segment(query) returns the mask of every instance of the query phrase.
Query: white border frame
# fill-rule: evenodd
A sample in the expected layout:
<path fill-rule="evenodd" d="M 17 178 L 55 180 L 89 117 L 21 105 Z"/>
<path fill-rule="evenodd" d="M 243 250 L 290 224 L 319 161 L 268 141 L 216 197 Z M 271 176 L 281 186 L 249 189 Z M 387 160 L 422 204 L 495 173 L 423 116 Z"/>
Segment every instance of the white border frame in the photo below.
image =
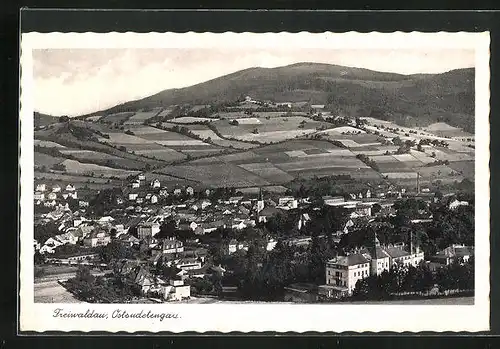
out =
<path fill-rule="evenodd" d="M 205 332 L 210 331 L 227 332 L 274 331 L 279 332 L 292 331 L 301 333 L 308 331 L 324 332 L 403 331 L 478 331 L 489 330 L 489 260 L 490 252 L 489 233 L 490 229 L 489 188 L 489 33 L 417 33 L 359 33 L 353 32 L 338 34 L 328 32 L 319 34 L 301 33 L 185 33 L 102 33 L 35 33 L 21 34 L 21 105 L 20 116 L 21 144 L 20 167 L 21 171 L 20 224 L 20 319 L 19 330 L 24 331 L 141 331 L 155 332 L 166 331 L 177 333 L 187 331 Z M 366 49 L 457 48 L 474 49 L 476 53 L 475 110 L 476 117 L 475 192 L 476 201 L 475 226 L 476 235 L 475 304 L 466 306 L 450 305 L 418 305 L 302 304 L 298 305 L 280 304 L 164 304 L 154 305 L 48 304 L 34 303 L 33 276 L 33 192 L 34 188 L 33 143 L 33 101 L 32 50 L 54 48 L 132 48 L 170 47 L 174 48 L 231 47 L 252 48 L 281 47 L 347 49 L 361 48 Z M 130 312 L 145 311 L 175 313 L 180 317 L 174 319 L 113 319 L 111 313 L 116 309 L 126 309 Z M 55 308 L 75 313 L 89 310 L 108 314 L 107 319 L 65 319 L 52 317 Z"/>

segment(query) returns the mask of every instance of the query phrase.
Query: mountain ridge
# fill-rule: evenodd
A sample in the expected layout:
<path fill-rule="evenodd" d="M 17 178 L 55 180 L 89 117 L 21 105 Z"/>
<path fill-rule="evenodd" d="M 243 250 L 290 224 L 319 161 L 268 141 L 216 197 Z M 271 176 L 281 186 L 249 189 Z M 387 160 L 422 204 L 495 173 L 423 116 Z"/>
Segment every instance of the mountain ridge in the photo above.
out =
<path fill-rule="evenodd" d="M 470 131 L 474 130 L 474 68 L 455 69 L 439 74 L 414 74 L 408 75 L 375 71 L 367 69 L 309 62 L 300 62 L 285 66 L 273 68 L 251 67 L 184 88 L 167 89 L 147 97 L 117 105 L 110 108 L 81 116 L 108 114 L 128 110 L 139 110 L 179 104 L 207 104 L 231 102 L 248 95 L 255 99 L 282 102 L 290 102 L 307 101 L 312 104 L 326 104 L 330 111 L 355 116 L 378 116 L 392 121 L 419 125 L 435 121 L 443 121 Z"/>

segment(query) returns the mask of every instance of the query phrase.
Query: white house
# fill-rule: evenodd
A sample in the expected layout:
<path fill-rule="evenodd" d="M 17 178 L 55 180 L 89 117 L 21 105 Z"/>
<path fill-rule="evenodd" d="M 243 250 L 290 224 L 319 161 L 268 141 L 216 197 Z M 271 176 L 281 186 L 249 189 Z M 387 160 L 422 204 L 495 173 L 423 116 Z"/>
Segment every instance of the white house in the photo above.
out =
<path fill-rule="evenodd" d="M 68 184 L 65 189 L 67 191 L 74 191 L 76 190 L 74 186 L 70 184 Z"/>
<path fill-rule="evenodd" d="M 56 185 L 52 187 L 52 192 L 55 192 L 56 193 L 61 191 L 61 187 L 58 185 Z"/>
<path fill-rule="evenodd" d="M 151 204 L 155 204 L 158 203 L 158 196 L 153 194 L 150 199 Z"/>
<path fill-rule="evenodd" d="M 57 194 L 53 192 L 52 192 L 48 194 L 47 197 L 48 200 L 56 200 L 57 198 Z"/>
<path fill-rule="evenodd" d="M 128 194 L 128 199 L 131 201 L 135 201 L 138 197 L 138 193 L 132 192 Z"/>
<path fill-rule="evenodd" d="M 181 280 L 170 280 L 169 285 L 164 286 L 162 292 L 164 299 L 168 301 L 179 301 L 185 299 L 190 298 L 190 285 L 184 285 L 184 282 Z"/>
<path fill-rule="evenodd" d="M 142 174 L 142 173 L 138 175 L 138 180 L 141 181 L 145 180 L 146 179 L 145 174 Z"/>
<path fill-rule="evenodd" d="M 139 188 L 140 186 L 140 181 L 136 180 L 137 181 L 132 181 L 131 183 L 131 187 L 135 189 L 135 188 Z"/>
<path fill-rule="evenodd" d="M 187 194 L 192 196 L 193 194 L 194 196 L 194 189 L 190 186 L 189 185 L 186 189 L 186 192 Z"/>
<path fill-rule="evenodd" d="M 46 191 L 46 184 L 42 184 L 44 183 L 40 184 L 37 184 L 36 189 L 34 189 L 38 192 L 42 192 Z"/>
<path fill-rule="evenodd" d="M 35 192 L 34 195 L 34 200 L 37 201 L 43 201 L 45 198 L 45 194 L 42 192 Z"/>
<path fill-rule="evenodd" d="M 148 238 L 153 237 L 160 232 L 160 224 L 156 222 L 143 222 L 138 225 L 137 228 L 138 237 L 141 239 L 145 239 Z"/>
<path fill-rule="evenodd" d="M 298 200 L 291 196 L 285 196 L 287 197 L 283 197 L 279 198 L 278 205 L 280 208 L 295 209 L 298 207 Z"/>
<path fill-rule="evenodd" d="M 450 203 L 448 206 L 450 210 L 456 210 L 458 207 L 463 206 L 467 206 L 470 204 L 466 201 L 460 201 L 456 199 L 451 202 Z"/>
<path fill-rule="evenodd" d="M 160 188 L 161 184 L 159 180 L 160 179 L 154 179 L 151 183 L 151 187 L 154 188 Z"/>

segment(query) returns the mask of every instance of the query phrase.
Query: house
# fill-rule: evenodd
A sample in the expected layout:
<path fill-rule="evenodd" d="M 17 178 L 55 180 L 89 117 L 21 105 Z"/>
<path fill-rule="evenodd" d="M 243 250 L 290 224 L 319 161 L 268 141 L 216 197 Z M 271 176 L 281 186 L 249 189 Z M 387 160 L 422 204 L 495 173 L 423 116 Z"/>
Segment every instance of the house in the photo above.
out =
<path fill-rule="evenodd" d="M 298 201 L 292 196 L 285 196 L 278 199 L 278 206 L 281 208 L 292 209 L 297 208 L 298 204 Z"/>
<path fill-rule="evenodd" d="M 182 190 L 180 188 L 176 188 L 175 190 L 174 188 L 173 194 L 177 196 L 180 196 L 182 194 Z"/>
<path fill-rule="evenodd" d="M 143 240 L 146 239 L 153 237 L 158 233 L 160 232 L 160 224 L 156 222 L 142 222 L 144 223 L 140 223 L 137 227 L 137 231 L 139 239 Z"/>
<path fill-rule="evenodd" d="M 163 298 L 168 301 L 178 301 L 190 298 L 190 285 L 185 285 L 183 280 L 170 280 L 168 285 L 164 286 L 162 290 Z"/>
<path fill-rule="evenodd" d="M 364 254 L 357 253 L 346 256 L 339 256 L 326 262 L 326 285 L 329 286 L 326 290 L 322 290 L 322 295 L 328 297 L 341 297 L 351 295 L 358 280 L 368 277 L 370 274 L 370 261 Z"/>
<path fill-rule="evenodd" d="M 54 249 L 64 244 L 56 237 L 51 237 L 46 240 L 43 245 L 42 248 L 45 246 L 49 248 Z"/>
<path fill-rule="evenodd" d="M 77 192 L 75 191 L 73 192 L 64 192 L 62 195 L 63 199 L 65 200 L 69 198 L 75 199 L 76 201 L 77 197 Z M 55 193 L 50 193 L 53 194 L 55 195 Z"/>
<path fill-rule="evenodd" d="M 184 252 L 184 249 L 183 242 L 178 240 L 174 238 L 168 238 L 163 241 L 162 248 L 162 253 L 165 254 L 174 254 Z"/>
<path fill-rule="evenodd" d="M 470 204 L 466 201 L 460 201 L 456 199 L 455 199 L 448 204 L 448 208 L 451 210 L 455 210 L 459 207 L 463 206 L 467 206 Z"/>
<path fill-rule="evenodd" d="M 73 234 L 70 232 L 66 232 L 68 233 L 61 234 L 56 236 L 56 238 L 64 244 L 75 244 L 77 243 L 79 239 L 77 234 Z"/>
<path fill-rule="evenodd" d="M 42 192 L 35 192 L 34 195 L 34 200 L 37 201 L 43 201 L 45 198 L 45 194 Z"/>
<path fill-rule="evenodd" d="M 303 228 L 311 219 L 308 213 L 304 213 L 300 215 L 299 220 L 297 226 L 299 230 Z"/>
<path fill-rule="evenodd" d="M 186 193 L 191 196 L 194 195 L 194 189 L 190 186 L 189 185 L 186 189 Z"/>
<path fill-rule="evenodd" d="M 238 242 L 237 240 L 233 239 L 226 244 L 226 246 L 225 253 L 229 255 L 234 253 L 239 250 L 248 250 L 248 245 L 242 242 Z"/>
<path fill-rule="evenodd" d="M 140 181 L 138 180 L 133 181 L 131 183 L 131 187 L 134 189 L 136 189 L 140 187 Z"/>
<path fill-rule="evenodd" d="M 84 246 L 89 247 L 105 246 L 111 242 L 111 238 L 109 234 L 107 232 L 103 231 L 93 231 L 90 235 L 84 238 L 83 242 Z"/>
<path fill-rule="evenodd" d="M 154 194 L 152 194 L 150 200 L 151 204 L 154 204 L 158 203 L 158 196 Z"/>
<path fill-rule="evenodd" d="M 35 251 L 36 251 L 40 250 L 41 246 L 41 244 L 35 239 L 33 239 L 34 247 Z"/>
<path fill-rule="evenodd" d="M 79 200 L 79 206 L 80 208 L 84 208 L 89 207 L 89 202 L 85 200 Z"/>
<path fill-rule="evenodd" d="M 132 235 L 128 234 L 121 234 L 117 239 L 118 242 L 123 244 L 124 245 L 129 246 L 131 247 L 135 245 L 139 245 L 140 241 L 139 239 Z"/>
<path fill-rule="evenodd" d="M 130 201 L 134 201 L 137 200 L 138 196 L 138 193 L 136 192 L 131 192 L 128 194 L 128 198 Z"/>
<path fill-rule="evenodd" d="M 36 189 L 34 189 L 38 192 L 42 192 L 46 191 L 46 184 L 42 184 L 44 183 L 40 184 L 37 184 Z"/>
<path fill-rule="evenodd" d="M 407 266 L 411 265 L 416 266 L 424 260 L 424 254 L 417 248 L 415 252 L 410 245 L 410 252 L 404 251 L 403 246 L 381 246 L 378 238 L 374 236 L 373 245 L 368 248 L 358 250 L 345 256 L 338 256 L 326 262 L 326 285 L 321 285 L 318 292 L 321 296 L 328 297 L 339 297 L 350 296 L 355 288 L 357 281 L 365 278 L 371 275 L 380 275 L 383 271 L 388 270 L 396 266 Z"/>
<path fill-rule="evenodd" d="M 187 271 L 192 270 L 199 269 L 202 267 L 202 263 L 199 259 L 191 257 L 186 257 L 188 258 L 182 258 L 175 262 L 175 264 L 176 268 Z"/>
<path fill-rule="evenodd" d="M 55 192 L 56 193 L 61 191 L 61 187 L 58 185 L 56 185 L 52 187 L 52 192 Z"/>
<path fill-rule="evenodd" d="M 44 204 L 45 207 L 55 207 L 57 203 L 55 202 L 57 201 L 54 200 L 50 201 L 45 201 Z"/>
<path fill-rule="evenodd" d="M 161 183 L 160 183 L 159 179 L 154 179 L 151 183 L 151 187 L 154 188 L 159 188 L 161 187 Z"/>
<path fill-rule="evenodd" d="M 431 262 L 437 263 L 441 265 L 449 265 L 453 263 L 457 263 L 468 262 L 470 258 L 474 256 L 474 246 L 468 246 L 461 244 L 454 244 L 450 246 L 439 252 L 435 255 L 429 258 Z"/>
<path fill-rule="evenodd" d="M 243 200 L 243 196 L 233 196 L 235 197 L 231 197 L 225 202 L 228 204 L 237 204 L 241 201 Z"/>
<path fill-rule="evenodd" d="M 266 246 L 266 250 L 269 251 L 273 250 L 277 244 L 277 241 L 272 238 L 270 239 L 269 239 Z"/>
<path fill-rule="evenodd" d="M 342 203 L 346 202 L 345 201 L 344 197 L 340 196 L 334 196 L 336 197 L 330 196 L 323 196 L 322 198 L 325 205 L 336 205 Z"/>
<path fill-rule="evenodd" d="M 72 184 L 68 184 L 65 189 L 67 192 L 75 191 L 76 189 Z"/>
<path fill-rule="evenodd" d="M 57 194 L 53 192 L 52 192 L 48 194 L 47 197 L 48 200 L 56 200 L 57 198 Z"/>

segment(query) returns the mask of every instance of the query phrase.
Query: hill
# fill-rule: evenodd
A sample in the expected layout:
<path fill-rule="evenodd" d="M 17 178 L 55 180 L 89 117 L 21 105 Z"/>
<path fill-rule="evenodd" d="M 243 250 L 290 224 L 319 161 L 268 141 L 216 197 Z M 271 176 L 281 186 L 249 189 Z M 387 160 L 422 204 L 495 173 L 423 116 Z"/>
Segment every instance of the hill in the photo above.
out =
<path fill-rule="evenodd" d="M 307 101 L 311 103 L 326 104 L 328 110 L 349 116 L 370 116 L 392 121 L 405 126 L 424 126 L 436 122 L 446 122 L 470 132 L 474 131 L 474 68 L 455 70 L 440 74 L 427 74 L 405 75 L 372 71 L 364 69 L 313 63 L 299 63 L 283 67 L 273 68 L 249 68 L 186 88 L 166 90 L 152 96 L 140 100 L 128 102 L 106 110 L 104 113 L 145 109 L 176 104 L 199 104 L 231 102 L 248 95 L 256 99 L 283 102 Z"/>
<path fill-rule="evenodd" d="M 34 114 L 34 126 L 37 127 L 41 127 L 56 123 L 59 121 L 59 118 L 54 116 L 49 115 L 36 112 Z"/>

